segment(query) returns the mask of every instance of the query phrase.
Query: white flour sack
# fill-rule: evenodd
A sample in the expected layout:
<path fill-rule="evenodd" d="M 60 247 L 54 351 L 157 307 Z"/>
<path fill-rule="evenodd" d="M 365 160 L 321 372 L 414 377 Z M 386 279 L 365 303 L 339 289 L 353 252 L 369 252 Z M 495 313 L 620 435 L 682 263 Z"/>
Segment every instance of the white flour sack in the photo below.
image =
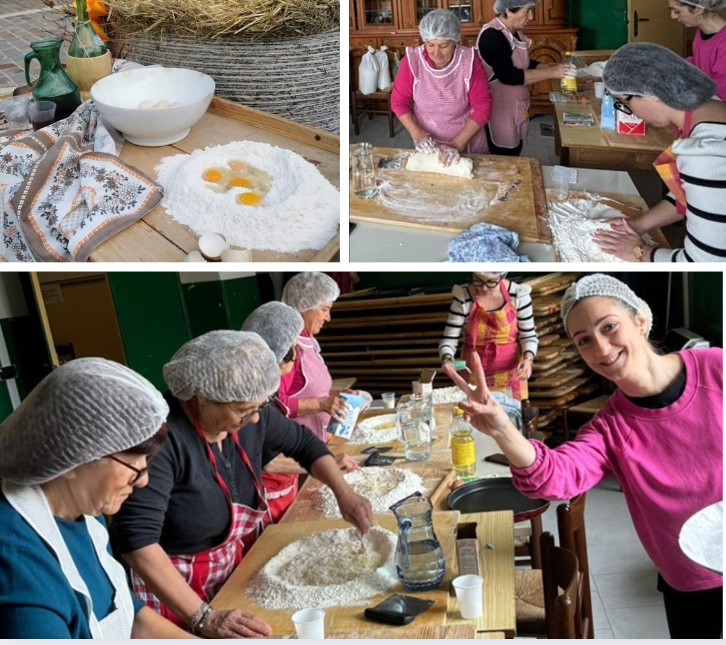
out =
<path fill-rule="evenodd" d="M 192 229 L 196 234 L 215 233 L 222 234 L 231 245 L 249 249 L 270 250 L 283 253 L 293 253 L 307 249 L 320 250 L 337 234 L 340 214 L 339 192 L 313 165 L 294 152 L 264 143 L 245 141 L 237 141 L 221 146 L 211 146 L 188 155 L 183 154 L 163 158 L 155 170 L 165 195 L 162 204 L 171 217 Z M 251 186 L 242 175 L 247 168 L 252 181 Z M 229 170 L 242 167 L 243 171 L 234 173 Z M 242 196 L 254 198 L 246 201 Z"/>

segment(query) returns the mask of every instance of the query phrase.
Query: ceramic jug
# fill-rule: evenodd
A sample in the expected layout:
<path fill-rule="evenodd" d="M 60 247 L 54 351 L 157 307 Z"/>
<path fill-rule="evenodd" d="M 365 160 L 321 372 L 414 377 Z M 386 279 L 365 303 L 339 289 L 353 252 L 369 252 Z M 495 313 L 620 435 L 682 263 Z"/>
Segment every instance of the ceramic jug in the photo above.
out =
<path fill-rule="evenodd" d="M 55 121 L 61 120 L 72 114 L 81 103 L 79 89 L 62 68 L 60 60 L 60 48 L 63 42 L 62 38 L 47 38 L 30 44 L 32 51 L 25 55 L 25 74 L 27 82 L 33 86 L 32 94 L 35 101 L 46 100 L 52 101 L 56 104 Z M 34 84 L 30 77 L 30 64 L 33 59 L 37 59 L 40 64 L 40 75 Z"/>
<path fill-rule="evenodd" d="M 445 561 L 443 551 L 433 529 L 432 506 L 430 499 L 417 492 L 391 505 L 398 524 L 398 539 L 395 560 L 397 575 L 406 591 L 415 592 L 433 590 L 441 585 L 445 572 Z"/>

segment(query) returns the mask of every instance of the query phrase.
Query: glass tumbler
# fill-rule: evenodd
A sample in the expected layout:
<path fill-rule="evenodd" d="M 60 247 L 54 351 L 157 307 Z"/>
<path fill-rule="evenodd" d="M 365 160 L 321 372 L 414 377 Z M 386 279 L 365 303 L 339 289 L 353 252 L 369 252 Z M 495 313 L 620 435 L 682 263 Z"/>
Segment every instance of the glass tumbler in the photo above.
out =
<path fill-rule="evenodd" d="M 373 197 L 377 191 L 376 179 L 373 161 L 373 149 L 371 144 L 367 143 L 361 143 L 352 150 L 352 182 L 354 195 L 358 198 L 367 199 Z"/>

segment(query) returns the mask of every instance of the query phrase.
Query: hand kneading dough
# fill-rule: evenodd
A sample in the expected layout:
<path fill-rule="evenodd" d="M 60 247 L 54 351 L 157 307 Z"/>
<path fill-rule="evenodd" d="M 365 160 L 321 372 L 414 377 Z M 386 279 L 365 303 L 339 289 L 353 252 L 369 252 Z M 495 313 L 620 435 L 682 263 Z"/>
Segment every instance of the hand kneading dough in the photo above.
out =
<path fill-rule="evenodd" d="M 410 171 L 421 172 L 430 172 L 465 178 L 472 178 L 473 174 L 473 163 L 471 159 L 460 157 L 458 161 L 448 166 L 444 166 L 439 160 L 437 154 L 422 153 L 418 152 L 408 157 L 406 168 Z"/>

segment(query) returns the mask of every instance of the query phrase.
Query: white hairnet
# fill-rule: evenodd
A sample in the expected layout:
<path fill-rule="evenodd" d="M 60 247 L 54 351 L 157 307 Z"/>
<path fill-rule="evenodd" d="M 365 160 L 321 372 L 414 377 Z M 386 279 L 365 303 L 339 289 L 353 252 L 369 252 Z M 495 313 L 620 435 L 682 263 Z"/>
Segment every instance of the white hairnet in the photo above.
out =
<path fill-rule="evenodd" d="M 495 14 L 503 14 L 507 9 L 511 10 L 527 6 L 533 6 L 540 0 L 496 0 L 493 7 Z"/>
<path fill-rule="evenodd" d="M 301 313 L 319 308 L 327 302 L 334 302 L 340 294 L 339 286 L 332 278 L 321 272 L 302 272 L 293 276 L 283 289 L 281 300 Z"/>
<path fill-rule="evenodd" d="M 563 295 L 561 303 L 561 315 L 566 331 L 568 317 L 576 304 L 589 297 L 603 297 L 616 299 L 644 316 L 646 320 L 646 337 L 650 334 L 653 318 L 650 306 L 633 292 L 627 285 L 613 277 L 603 274 L 591 274 L 582 278 L 568 288 Z"/>
<path fill-rule="evenodd" d="M 494 278 L 502 278 L 506 277 L 507 273 L 506 271 L 502 272 L 492 271 L 481 271 L 477 272 L 473 272 L 473 275 L 480 276 L 490 276 Z"/>
<path fill-rule="evenodd" d="M 21 404 L 0 426 L 0 478 L 19 484 L 40 484 L 51 480 L 85 463 L 135 447 L 157 434 L 168 415 L 169 408 L 161 393 L 145 378 L 123 365 L 101 358 L 80 358 L 65 363 L 45 377 L 32 391 Z"/>
<path fill-rule="evenodd" d="M 273 353 L 257 333 L 245 331 L 219 330 L 210 332 L 186 342 L 163 368 L 164 379 L 175 397 L 185 401 L 197 396 L 221 403 L 236 402 L 252 402 L 269 396 L 279 389 L 280 371 Z"/>
<path fill-rule="evenodd" d="M 461 35 L 461 26 L 459 18 L 451 11 L 444 9 L 437 9 L 427 12 L 420 22 L 419 29 L 421 39 L 425 42 L 432 40 L 450 40 L 455 42 L 459 42 Z"/>
<path fill-rule="evenodd" d="M 718 11 L 726 8 L 726 0 L 677 0 L 682 4 L 684 4 L 696 7 L 701 7 L 709 11 Z"/>
<path fill-rule="evenodd" d="M 272 301 L 256 308 L 247 318 L 242 325 L 242 331 L 248 331 L 258 333 L 273 352 L 279 365 L 303 329 L 304 325 L 303 319 L 299 312 L 288 305 L 281 302 Z"/>
<path fill-rule="evenodd" d="M 713 97 L 716 91 L 716 83 L 699 69 L 672 51 L 660 45 L 649 43 L 630 43 L 619 48 L 606 63 L 603 74 L 603 81 L 608 91 L 614 95 L 654 96 L 666 105 L 677 110 L 691 110 L 700 106 Z"/>

